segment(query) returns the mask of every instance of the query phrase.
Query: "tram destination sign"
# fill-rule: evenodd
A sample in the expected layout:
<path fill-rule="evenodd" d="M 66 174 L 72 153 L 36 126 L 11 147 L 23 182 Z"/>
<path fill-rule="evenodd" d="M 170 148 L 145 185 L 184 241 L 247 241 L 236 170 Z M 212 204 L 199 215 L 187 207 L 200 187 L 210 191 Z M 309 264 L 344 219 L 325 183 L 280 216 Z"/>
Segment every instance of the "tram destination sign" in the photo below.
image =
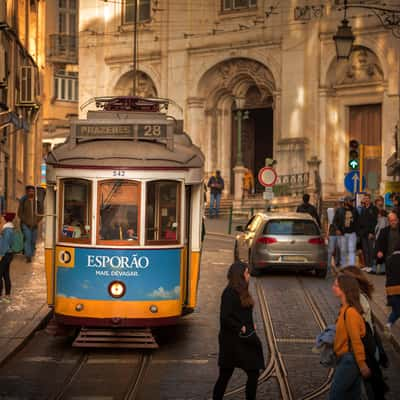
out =
<path fill-rule="evenodd" d="M 76 138 L 93 138 L 97 137 L 118 138 L 129 138 L 148 139 L 167 138 L 167 125 L 165 124 L 123 124 L 118 125 L 112 124 L 92 125 L 88 124 L 81 124 L 76 126 Z"/>

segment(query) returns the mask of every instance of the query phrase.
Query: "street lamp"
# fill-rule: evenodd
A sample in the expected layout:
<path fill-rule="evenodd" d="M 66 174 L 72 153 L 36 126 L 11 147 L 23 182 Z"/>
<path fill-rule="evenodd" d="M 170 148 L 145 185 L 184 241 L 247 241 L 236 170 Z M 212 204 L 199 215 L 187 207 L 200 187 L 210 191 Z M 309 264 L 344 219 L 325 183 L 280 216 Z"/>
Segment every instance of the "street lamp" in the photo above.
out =
<path fill-rule="evenodd" d="M 350 56 L 352 50 L 352 46 L 355 39 L 355 37 L 352 32 L 351 26 L 349 25 L 346 17 L 347 11 L 347 0 L 344 0 L 344 19 L 342 20 L 337 32 L 333 37 L 336 47 L 337 59 L 348 59 Z"/>
<path fill-rule="evenodd" d="M 248 119 L 248 111 L 243 111 L 243 109 L 245 105 L 246 99 L 243 97 L 237 97 L 235 100 L 237 108 L 236 114 L 237 126 L 237 149 L 236 166 L 243 166 L 242 151 L 242 120 L 244 120 Z"/>
<path fill-rule="evenodd" d="M 344 19 L 342 20 L 337 32 L 333 37 L 336 46 L 337 56 L 338 59 L 348 59 L 351 53 L 352 46 L 355 38 L 352 31 L 347 19 L 346 20 L 347 8 L 358 8 L 370 10 L 376 15 L 384 28 L 392 31 L 393 36 L 400 38 L 400 9 L 395 9 L 384 6 L 379 6 L 363 4 L 347 4 L 347 0 L 344 0 Z"/>

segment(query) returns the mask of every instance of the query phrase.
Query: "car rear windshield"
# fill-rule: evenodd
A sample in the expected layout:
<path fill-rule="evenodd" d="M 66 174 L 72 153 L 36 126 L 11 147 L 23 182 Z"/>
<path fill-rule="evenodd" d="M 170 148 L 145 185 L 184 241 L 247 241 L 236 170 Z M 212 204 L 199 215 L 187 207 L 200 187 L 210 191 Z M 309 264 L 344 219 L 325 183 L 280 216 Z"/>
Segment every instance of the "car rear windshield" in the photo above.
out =
<path fill-rule="evenodd" d="M 309 220 L 287 219 L 276 219 L 268 222 L 265 227 L 263 234 L 272 235 L 304 235 L 311 236 L 320 235 L 319 228 L 313 221 Z"/>

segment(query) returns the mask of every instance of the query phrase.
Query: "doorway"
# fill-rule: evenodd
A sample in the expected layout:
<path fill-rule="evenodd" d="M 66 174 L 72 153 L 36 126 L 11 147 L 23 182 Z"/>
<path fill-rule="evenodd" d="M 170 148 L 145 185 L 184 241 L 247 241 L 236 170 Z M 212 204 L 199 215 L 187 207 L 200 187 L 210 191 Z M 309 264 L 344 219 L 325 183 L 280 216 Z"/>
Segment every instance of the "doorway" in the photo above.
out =
<path fill-rule="evenodd" d="M 267 107 L 261 108 L 247 109 L 248 114 L 248 118 L 242 121 L 242 155 L 243 165 L 251 170 L 254 176 L 256 193 L 261 193 L 264 189 L 259 183 L 257 179 L 258 171 L 265 166 L 265 158 L 273 158 L 273 107 Z M 231 158 L 231 194 L 234 194 L 234 174 L 233 169 L 236 165 L 237 159 L 237 120 L 235 119 L 236 113 L 232 112 L 232 135 Z"/>

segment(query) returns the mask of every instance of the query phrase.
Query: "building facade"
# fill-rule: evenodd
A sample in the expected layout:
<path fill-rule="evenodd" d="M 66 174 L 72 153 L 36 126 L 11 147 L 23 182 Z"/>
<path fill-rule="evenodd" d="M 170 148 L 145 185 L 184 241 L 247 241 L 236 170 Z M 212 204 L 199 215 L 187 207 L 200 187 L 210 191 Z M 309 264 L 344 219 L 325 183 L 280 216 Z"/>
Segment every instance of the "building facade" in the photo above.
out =
<path fill-rule="evenodd" d="M 17 201 L 25 192 L 25 184 L 40 184 L 40 166 L 42 159 L 41 134 L 42 134 L 41 103 L 40 99 L 44 44 L 44 2 L 37 0 L 0 0 L 0 7 L 0 213 L 7 209 L 15 212 L 17 205 Z"/>
<path fill-rule="evenodd" d="M 78 110 L 78 34 L 79 0 L 55 0 L 45 2 L 46 12 L 46 45 L 43 88 L 43 142 L 47 148 L 63 142 L 69 133 L 70 119 L 77 117 Z"/>
<path fill-rule="evenodd" d="M 309 189 L 318 186 L 326 198 L 344 192 L 343 178 L 348 171 L 348 143 L 352 138 L 373 149 L 364 159 L 364 172 L 370 189 L 383 191 L 388 178 L 385 164 L 395 148 L 394 133 L 400 110 L 400 41 L 365 9 L 350 8 L 347 14 L 356 39 L 349 61 L 337 61 L 333 37 L 343 17 L 343 0 L 330 0 L 317 3 L 284 0 L 275 5 L 265 0 L 206 0 L 197 2 L 172 0 L 148 0 L 138 2 L 138 52 L 137 95 L 168 97 L 177 104 L 169 109 L 178 118 L 184 118 L 186 131 L 206 155 L 206 170 L 208 174 L 219 168 L 226 183 L 226 194 L 238 194 L 244 166 L 256 173 L 264 164 L 267 157 L 277 160 L 276 168 L 282 183 Z M 80 104 L 95 96 L 132 94 L 135 0 L 110 1 L 80 0 L 80 78 Z M 243 117 L 237 121 L 237 110 L 240 105 Z"/>

